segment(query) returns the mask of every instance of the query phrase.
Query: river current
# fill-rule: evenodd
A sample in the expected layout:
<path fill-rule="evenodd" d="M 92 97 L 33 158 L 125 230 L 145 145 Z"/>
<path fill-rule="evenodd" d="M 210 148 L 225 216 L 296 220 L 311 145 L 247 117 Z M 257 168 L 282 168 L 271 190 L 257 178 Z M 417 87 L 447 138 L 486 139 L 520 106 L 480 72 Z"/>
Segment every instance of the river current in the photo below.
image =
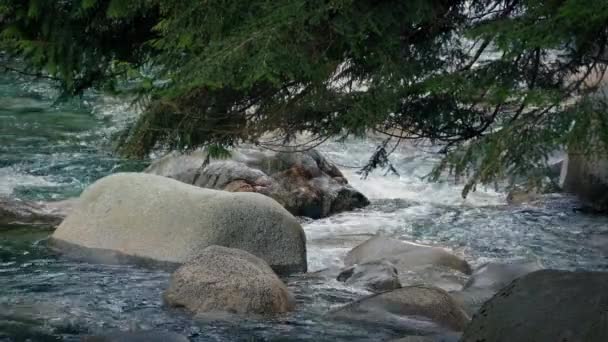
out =
<path fill-rule="evenodd" d="M 304 220 L 307 239 L 309 271 L 342 266 L 342 258 L 353 246 L 378 233 L 406 240 L 449 248 L 475 266 L 490 261 L 536 260 L 549 268 L 565 269 L 608 270 L 608 217 L 589 215 L 576 210 L 578 204 L 568 196 L 550 195 L 539 205 L 508 206 L 503 192 L 488 188 L 480 188 L 466 199 L 460 197 L 462 186 L 449 181 L 430 183 L 424 179 L 437 159 L 429 147 L 408 145 L 399 147 L 390 158 L 400 175 L 385 175 L 379 170 L 364 180 L 355 172 L 366 160 L 375 148 L 376 140 L 358 139 L 344 143 L 332 142 L 319 146 L 321 150 L 342 169 L 350 183 L 371 199 L 372 203 L 369 207 L 319 220 Z M 81 336 L 117 330 L 156 330 L 177 332 L 195 341 L 280 341 L 284 340 L 327 341 L 387 340 L 404 334 L 374 326 L 352 325 L 327 321 L 323 316 L 329 310 L 364 296 L 366 292 L 345 286 L 337 281 L 310 276 L 294 276 L 285 280 L 298 302 L 296 311 L 286 315 L 233 320 L 196 319 L 163 306 L 161 296 L 168 283 L 169 273 L 130 266 L 95 265 L 66 260 L 51 252 L 44 241 L 52 231 L 0 227 L 0 341 L 78 341 Z M 0 75 L 0 195 L 33 200 L 53 200 L 77 196 L 88 184 L 113 172 L 142 170 L 147 163 L 122 160 L 112 153 L 111 137 L 133 114 L 126 100 L 106 97 L 91 93 L 65 103 L 55 103 L 57 94 L 48 83 L 21 79 L 8 75 Z"/>

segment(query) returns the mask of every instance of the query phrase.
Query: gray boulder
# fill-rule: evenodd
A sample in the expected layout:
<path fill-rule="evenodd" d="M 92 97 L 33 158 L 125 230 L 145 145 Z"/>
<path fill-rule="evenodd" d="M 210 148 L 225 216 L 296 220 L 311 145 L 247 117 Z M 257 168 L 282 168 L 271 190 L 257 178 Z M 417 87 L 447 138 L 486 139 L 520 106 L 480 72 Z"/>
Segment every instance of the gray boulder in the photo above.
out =
<path fill-rule="evenodd" d="M 502 263 L 488 263 L 476 269 L 465 285 L 463 290 L 451 294 L 464 308 L 471 315 L 477 311 L 485 301 L 491 298 L 494 294 L 514 280 L 529 273 L 543 269 L 543 267 L 538 261 L 530 261 L 526 262 Z"/>
<path fill-rule="evenodd" d="M 597 342 L 608 341 L 608 273 L 598 272 L 574 272 L 551 270 L 541 270 L 518 278 L 484 304 L 465 331 L 462 338 L 462 342 L 485 341 L 546 341 Z"/>
<path fill-rule="evenodd" d="M 450 296 L 447 292 L 438 288 L 419 285 L 421 286 L 410 286 L 367 297 L 328 313 L 328 318 L 344 321 L 383 326 L 397 330 L 426 332 L 457 331 L 462 331 L 470 319 L 466 314 Z"/>
<path fill-rule="evenodd" d="M 563 162 L 560 180 L 562 187 L 565 192 L 574 194 L 593 209 L 602 212 L 608 211 L 608 161 L 605 157 L 591 156 L 570 152 Z"/>
<path fill-rule="evenodd" d="M 402 285 L 411 285 L 423 283 L 435 285 L 446 290 L 460 290 L 465 282 L 464 274 L 471 274 L 471 268 L 466 261 L 442 248 L 422 245 L 382 236 L 375 236 L 352 249 L 345 257 L 345 265 L 350 266 L 385 260 L 395 265 L 398 272 L 399 279 Z"/>
<path fill-rule="evenodd" d="M 343 282 L 348 285 L 356 287 L 361 287 L 376 293 L 390 291 L 401 287 L 398 276 L 398 272 L 394 265 L 388 261 L 382 260 L 353 266 L 346 268 L 338 275 L 337 280 Z"/>
<path fill-rule="evenodd" d="M 164 294 L 165 303 L 173 307 L 183 307 L 196 314 L 211 312 L 226 312 L 240 314 L 265 314 L 280 313 L 292 310 L 295 306 L 294 301 L 284 284 L 264 261 L 245 251 L 217 246 L 211 246 L 204 249 L 199 256 L 179 268 L 172 276 L 169 287 Z"/>
<path fill-rule="evenodd" d="M 22 226 L 34 226 L 46 228 L 53 228 L 60 224 L 73 204 L 68 200 L 64 201 L 50 202 L 37 202 L 27 201 L 6 197 L 0 197 L 0 226 L 7 226 L 11 227 Z"/>
<path fill-rule="evenodd" d="M 175 266 L 190 260 L 211 244 L 245 250 L 263 259 L 278 273 L 306 272 L 306 257 L 305 236 L 301 226 L 291 214 L 270 198 L 254 193 L 235 193 L 197 188 L 169 178 L 141 173 L 118 173 L 99 180 L 84 191 L 75 207 L 53 234 L 51 244 L 62 251 L 80 258 L 88 258 L 103 262 L 146 262 Z"/>
<path fill-rule="evenodd" d="M 177 179 L 185 183 L 207 188 L 236 192 L 256 192 L 273 198 L 294 215 L 315 218 L 325 217 L 335 213 L 356 209 L 368 205 L 369 201 L 365 196 L 350 186 L 340 171 L 315 150 L 303 152 L 274 152 L 256 149 L 242 149 L 234 152 L 230 160 L 213 160 L 202 169 L 207 156 L 205 152 L 197 151 L 187 154 L 172 153 L 152 163 L 145 172 Z"/>
<path fill-rule="evenodd" d="M 483 265 L 476 269 L 465 286 L 464 290 L 476 288 L 490 289 L 496 292 L 503 288 L 516 279 L 529 273 L 543 269 L 543 267 L 538 261 L 529 261 L 525 262 L 503 263 L 488 263 Z"/>

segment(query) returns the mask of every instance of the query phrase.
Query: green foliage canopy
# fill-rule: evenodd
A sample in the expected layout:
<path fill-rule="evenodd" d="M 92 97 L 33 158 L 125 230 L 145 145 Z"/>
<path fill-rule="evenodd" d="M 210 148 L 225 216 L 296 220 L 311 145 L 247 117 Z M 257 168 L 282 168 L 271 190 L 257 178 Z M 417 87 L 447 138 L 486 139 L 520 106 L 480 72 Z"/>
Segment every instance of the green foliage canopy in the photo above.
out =
<path fill-rule="evenodd" d="M 140 158 L 156 148 L 190 149 L 206 145 L 217 152 L 247 141 L 269 148 L 293 147 L 306 149 L 329 138 L 363 135 L 371 131 L 383 134 L 397 142 L 405 140 L 427 140 L 442 145 L 445 157 L 434 176 L 447 169 L 458 175 L 468 175 L 467 193 L 478 182 L 486 183 L 510 175 L 535 175 L 545 167 L 548 154 L 560 148 L 586 150 L 608 140 L 606 101 L 596 95 L 608 63 L 608 1 L 576 0 L 200 0 L 0 0 L 0 50 L 27 66 L 20 72 L 57 78 L 67 94 L 77 94 L 92 86 L 137 93 L 146 110 L 122 138 L 121 153 Z M 306 143 L 293 143 L 301 132 L 312 138 Z"/>

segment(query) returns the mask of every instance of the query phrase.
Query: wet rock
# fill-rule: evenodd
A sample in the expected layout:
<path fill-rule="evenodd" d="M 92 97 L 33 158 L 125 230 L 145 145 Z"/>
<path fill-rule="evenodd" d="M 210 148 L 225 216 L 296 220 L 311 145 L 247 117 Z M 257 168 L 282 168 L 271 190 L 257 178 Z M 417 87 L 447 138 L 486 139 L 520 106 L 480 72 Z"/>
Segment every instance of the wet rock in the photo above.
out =
<path fill-rule="evenodd" d="M 118 173 L 99 180 L 84 191 L 75 207 L 53 234 L 51 244 L 62 251 L 80 258 L 91 259 L 106 263 L 137 262 L 166 264 L 175 266 L 190 260 L 198 254 L 202 248 L 212 245 L 217 245 L 245 250 L 264 260 L 279 273 L 305 272 L 307 267 L 305 237 L 301 226 L 291 214 L 270 198 L 254 193 L 233 193 L 199 188 L 167 178 L 143 173 Z"/>
<path fill-rule="evenodd" d="M 410 331 L 438 332 L 448 330 L 457 332 L 464 329 L 469 320 L 466 314 L 450 296 L 447 292 L 439 288 L 419 285 L 405 287 L 391 291 L 367 297 L 328 313 L 329 318 L 337 320 L 388 327 L 397 330 Z"/>
<path fill-rule="evenodd" d="M 496 292 L 506 286 L 514 280 L 529 273 L 543 269 L 543 267 L 538 261 L 529 261 L 527 262 L 501 263 L 488 263 L 476 269 L 465 286 L 465 290 L 475 288 L 489 289 Z"/>
<path fill-rule="evenodd" d="M 394 264 L 398 272 L 399 279 L 402 285 L 410 285 L 422 283 L 431 284 L 447 290 L 460 290 L 466 281 L 463 274 L 471 274 L 471 268 L 466 261 L 442 248 L 427 246 L 399 240 L 383 236 L 375 236 L 352 249 L 345 258 L 345 265 L 349 266 L 385 260 Z"/>
<path fill-rule="evenodd" d="M 245 251 L 217 246 L 211 246 L 204 249 L 199 256 L 179 268 L 172 276 L 169 287 L 164 294 L 165 303 L 174 307 L 183 307 L 196 314 L 211 312 L 227 312 L 239 314 L 265 314 L 280 313 L 292 310 L 295 305 L 292 297 L 284 284 L 264 261 Z"/>
<path fill-rule="evenodd" d="M 465 309 L 470 316 L 477 311 L 485 301 L 491 298 L 494 294 L 514 280 L 529 273 L 543 269 L 543 267 L 538 261 L 529 261 L 527 262 L 522 261 L 511 263 L 488 263 L 476 269 L 462 291 L 450 293 Z"/>
<path fill-rule="evenodd" d="M 256 192 L 273 198 L 294 215 L 315 218 L 325 217 L 340 212 L 363 207 L 369 204 L 368 198 L 350 186 L 338 168 L 322 156 L 319 152 L 312 150 L 306 152 L 280 153 L 255 149 L 243 149 L 234 152 L 231 160 L 214 160 L 202 169 L 207 154 L 198 150 L 185 156 L 174 152 L 152 163 L 146 172 L 176 179 L 185 183 L 207 188 L 236 192 Z"/>
<path fill-rule="evenodd" d="M 50 202 L 37 202 L 27 201 L 6 197 L 0 197 L 0 226 L 10 227 L 27 226 L 36 226 L 46 228 L 53 228 L 60 224 L 69 211 L 72 205 L 72 201 L 68 200 L 64 201 Z"/>
<path fill-rule="evenodd" d="M 525 190 L 513 190 L 508 193 L 506 200 L 508 204 L 513 205 L 519 205 L 527 203 L 533 203 L 539 201 L 540 196 L 537 192 L 530 190 L 531 191 Z"/>
<path fill-rule="evenodd" d="M 594 156 L 577 153 L 569 153 L 564 160 L 560 179 L 564 191 L 575 195 L 597 212 L 608 212 L 608 159 L 604 156 Z"/>
<path fill-rule="evenodd" d="M 578 341 L 593 342 L 608 341 L 608 273 L 598 272 L 574 272 L 551 270 L 541 270 L 526 275 L 517 279 L 501 290 L 487 302 L 481 308 L 465 331 L 462 338 L 462 342 L 485 341 Z"/>
<path fill-rule="evenodd" d="M 172 332 L 154 331 L 141 331 L 137 332 L 116 332 L 105 335 L 97 336 L 86 336 L 81 339 L 82 342 L 187 342 L 190 340 L 184 336 Z"/>
<path fill-rule="evenodd" d="M 337 280 L 343 282 L 348 285 L 356 287 L 361 287 L 376 293 L 390 291 L 401 287 L 401 283 L 399 281 L 397 270 L 393 264 L 387 261 L 383 260 L 353 266 L 346 268 L 338 275 Z"/>

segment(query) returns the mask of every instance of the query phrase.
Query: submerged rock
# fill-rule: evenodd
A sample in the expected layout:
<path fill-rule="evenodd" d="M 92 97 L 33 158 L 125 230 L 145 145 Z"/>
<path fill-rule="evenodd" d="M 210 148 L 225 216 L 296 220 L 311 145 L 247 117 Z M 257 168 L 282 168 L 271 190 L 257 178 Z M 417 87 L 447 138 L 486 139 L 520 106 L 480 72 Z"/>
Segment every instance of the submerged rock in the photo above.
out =
<path fill-rule="evenodd" d="M 27 201 L 6 197 L 0 197 L 0 226 L 16 227 L 19 226 L 37 226 L 47 228 L 53 228 L 60 224 L 70 210 L 72 203 L 70 200 L 53 202 L 37 202 Z"/>
<path fill-rule="evenodd" d="M 211 246 L 204 249 L 201 254 L 191 261 L 180 267 L 172 276 L 169 288 L 165 291 L 164 298 L 167 304 L 174 307 L 183 307 L 196 314 L 211 312 L 227 312 L 239 314 L 265 314 L 280 313 L 292 310 L 295 306 L 294 301 L 284 284 L 264 261 L 245 251 L 217 246 Z"/>
<path fill-rule="evenodd" d="M 353 266 L 346 268 L 338 275 L 337 280 L 343 282 L 347 285 L 358 287 L 361 287 L 373 292 L 384 292 L 396 289 L 401 287 L 401 283 L 399 281 L 397 270 L 393 264 L 387 261 L 383 260 Z"/>
<path fill-rule="evenodd" d="M 264 260 L 279 273 L 305 272 L 307 267 L 305 237 L 301 226 L 291 214 L 270 198 L 254 193 L 234 193 L 198 188 L 168 178 L 148 174 L 130 173 L 118 173 L 99 180 L 84 191 L 75 207 L 54 233 L 51 240 L 53 246 L 71 255 L 82 258 L 88 258 L 106 263 L 139 261 L 166 264 L 174 266 L 191 260 L 204 248 L 211 245 L 217 245 L 245 250 Z"/>
<path fill-rule="evenodd" d="M 538 261 L 529 261 L 527 262 L 501 263 L 487 263 L 476 269 L 465 286 L 465 290 L 476 288 L 490 289 L 496 292 L 503 288 L 516 279 L 529 273 L 543 269 L 543 267 Z"/>
<path fill-rule="evenodd" d="M 156 161 L 149 166 L 146 172 L 176 179 L 185 183 L 207 188 L 236 192 L 256 192 L 273 198 L 294 215 L 315 218 L 325 217 L 340 212 L 363 207 L 370 203 L 366 197 L 350 185 L 336 166 L 331 163 L 315 150 L 303 152 L 277 152 L 255 149 L 243 149 L 234 152 L 231 160 L 214 160 L 201 169 L 207 156 L 204 152 L 198 151 L 188 154 L 172 153 Z"/>
<path fill-rule="evenodd" d="M 462 331 L 470 319 L 466 314 L 450 296 L 447 292 L 438 288 L 419 285 L 421 286 L 410 286 L 367 297 L 328 313 L 328 317 L 332 319 L 368 324 L 385 326 L 397 330 L 435 332 L 448 330 L 453 331 Z"/>
<path fill-rule="evenodd" d="M 447 290 L 461 289 L 465 281 L 464 274 L 471 274 L 471 268 L 466 261 L 442 248 L 422 245 L 382 236 L 375 236 L 352 249 L 345 257 L 345 265 L 349 266 L 385 260 L 395 265 L 401 285 L 412 285 L 422 283 L 431 284 Z"/>
<path fill-rule="evenodd" d="M 551 270 L 541 270 L 529 274 L 515 280 L 485 303 L 465 331 L 462 338 L 462 342 L 487 341 L 574 341 L 597 342 L 608 341 L 608 272 L 574 272 Z"/>

